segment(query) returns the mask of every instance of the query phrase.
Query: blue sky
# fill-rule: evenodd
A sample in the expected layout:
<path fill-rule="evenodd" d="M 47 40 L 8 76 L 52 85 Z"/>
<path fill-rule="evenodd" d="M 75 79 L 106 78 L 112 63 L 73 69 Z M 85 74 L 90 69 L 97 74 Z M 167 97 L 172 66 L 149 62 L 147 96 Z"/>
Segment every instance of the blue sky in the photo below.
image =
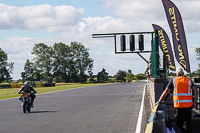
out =
<path fill-rule="evenodd" d="M 162 0 L 123 0 L 123 2 L 119 0 L 16 0 L 0 0 L 0 46 L 8 55 L 8 59 L 10 62 L 14 62 L 14 70 L 12 76 L 15 79 L 19 79 L 21 75 L 20 74 L 23 70 L 25 61 L 28 59 L 33 59 L 33 55 L 30 54 L 35 43 L 44 43 L 48 45 L 52 45 L 57 42 L 62 42 L 66 44 L 69 44 L 74 41 L 80 42 L 89 49 L 90 55 L 94 60 L 94 74 L 96 74 L 104 68 L 105 68 L 108 73 L 113 76 L 119 70 L 125 70 L 132 69 L 133 74 L 144 73 L 147 65 L 137 54 L 124 54 L 116 55 L 114 52 L 114 43 L 113 39 L 96 39 L 92 38 L 92 34 L 99 33 L 129 32 L 148 31 L 153 31 L 152 25 L 153 23 L 161 26 L 168 34 L 171 40 L 171 32 L 169 28 L 161 1 Z M 199 15 L 200 1 L 194 0 L 186 0 L 182 1 L 178 0 L 172 0 L 180 10 L 185 28 L 191 65 L 191 70 L 194 71 L 197 69 L 197 63 L 195 49 L 200 46 L 200 20 Z M 145 49 L 150 49 L 149 37 L 146 37 L 145 42 Z M 146 59 L 149 59 L 150 54 L 143 54 Z M 176 61 L 176 66 L 180 66 L 179 65 Z"/>
<path fill-rule="evenodd" d="M 84 8 L 84 12 L 86 12 L 80 17 L 88 17 L 103 16 L 107 15 L 109 13 L 110 9 L 102 7 L 100 0 L 99 2 L 95 0 L 16 0 L 0 0 L 0 3 L 7 4 L 5 5 L 10 5 L 20 7 L 25 6 L 29 6 L 41 4 L 49 4 L 53 6 L 66 5 L 71 5 L 77 8 Z"/>

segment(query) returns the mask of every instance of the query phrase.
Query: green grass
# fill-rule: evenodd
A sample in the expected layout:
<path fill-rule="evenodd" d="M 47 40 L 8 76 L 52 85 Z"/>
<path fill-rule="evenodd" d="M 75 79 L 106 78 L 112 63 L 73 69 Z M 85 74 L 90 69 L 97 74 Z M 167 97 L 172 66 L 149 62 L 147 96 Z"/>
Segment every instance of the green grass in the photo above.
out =
<path fill-rule="evenodd" d="M 57 85 L 54 87 L 37 87 L 33 88 L 37 91 L 37 94 L 43 93 L 56 91 L 70 89 L 83 87 L 94 86 L 100 85 L 104 85 L 107 83 L 99 83 L 95 84 L 71 84 Z M 6 88 L 4 89 L 0 89 L 0 99 L 4 99 L 18 97 L 21 95 L 16 93 L 18 92 L 20 88 Z"/>

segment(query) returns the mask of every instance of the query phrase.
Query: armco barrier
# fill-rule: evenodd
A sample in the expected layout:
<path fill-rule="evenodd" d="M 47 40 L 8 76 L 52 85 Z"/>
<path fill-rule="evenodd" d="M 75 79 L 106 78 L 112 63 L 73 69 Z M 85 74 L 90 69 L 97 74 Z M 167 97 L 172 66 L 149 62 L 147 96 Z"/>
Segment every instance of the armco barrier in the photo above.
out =
<path fill-rule="evenodd" d="M 11 88 L 17 88 L 17 84 L 11 84 Z"/>
<path fill-rule="evenodd" d="M 116 83 L 116 81 L 104 81 L 104 83 Z"/>
<path fill-rule="evenodd" d="M 43 87 L 50 87 L 55 86 L 55 83 L 43 83 Z"/>
<path fill-rule="evenodd" d="M 166 103 L 161 103 L 163 104 L 156 105 L 153 110 L 149 119 L 146 126 L 145 133 L 166 133 L 166 115 L 167 117 L 166 110 Z"/>
<path fill-rule="evenodd" d="M 10 84 L 11 87 L 9 88 L 21 88 L 22 85 L 23 87 L 23 84 L 22 83 L 18 83 L 16 84 Z"/>
<path fill-rule="evenodd" d="M 41 83 L 36 83 L 36 87 L 42 87 L 44 85 Z"/>
<path fill-rule="evenodd" d="M 5 88 L 11 88 L 11 85 L 9 84 L 1 84 L 0 87 L 0 89 Z"/>
<path fill-rule="evenodd" d="M 21 88 L 23 85 L 23 83 L 14 83 L 12 84 L 0 84 L 0 89 L 7 88 Z M 36 87 L 50 87 L 55 86 L 55 83 L 31 83 L 31 86 Z"/>
<path fill-rule="evenodd" d="M 18 88 L 22 88 L 20 87 L 23 86 L 23 84 L 21 83 L 20 83 L 16 84 L 17 89 Z"/>
<path fill-rule="evenodd" d="M 34 87 L 36 87 L 36 83 L 31 83 L 30 85 Z"/>

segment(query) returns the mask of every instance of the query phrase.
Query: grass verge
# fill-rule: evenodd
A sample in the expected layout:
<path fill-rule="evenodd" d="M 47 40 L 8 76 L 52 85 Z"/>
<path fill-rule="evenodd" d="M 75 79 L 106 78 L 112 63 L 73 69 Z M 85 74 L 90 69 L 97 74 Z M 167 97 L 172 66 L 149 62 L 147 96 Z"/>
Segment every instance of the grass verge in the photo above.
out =
<path fill-rule="evenodd" d="M 37 94 L 50 92 L 64 90 L 76 88 L 86 87 L 93 86 L 104 85 L 107 83 L 96 83 L 94 84 L 65 84 L 57 85 L 54 87 L 37 87 L 33 88 L 37 91 Z M 0 99 L 4 99 L 18 97 L 21 95 L 16 93 L 18 92 L 20 88 L 6 88 L 4 89 L 0 89 Z"/>

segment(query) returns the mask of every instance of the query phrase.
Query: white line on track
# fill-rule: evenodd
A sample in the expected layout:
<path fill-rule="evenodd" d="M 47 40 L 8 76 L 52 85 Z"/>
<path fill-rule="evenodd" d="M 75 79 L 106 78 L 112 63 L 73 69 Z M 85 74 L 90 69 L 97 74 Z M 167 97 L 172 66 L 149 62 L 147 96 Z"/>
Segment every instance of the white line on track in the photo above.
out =
<path fill-rule="evenodd" d="M 143 95 L 140 108 L 139 114 L 137 122 L 136 129 L 135 133 L 140 133 L 141 131 L 142 117 L 143 112 L 144 100 L 145 93 L 146 87 L 146 85 L 145 85 L 143 93 Z"/>

